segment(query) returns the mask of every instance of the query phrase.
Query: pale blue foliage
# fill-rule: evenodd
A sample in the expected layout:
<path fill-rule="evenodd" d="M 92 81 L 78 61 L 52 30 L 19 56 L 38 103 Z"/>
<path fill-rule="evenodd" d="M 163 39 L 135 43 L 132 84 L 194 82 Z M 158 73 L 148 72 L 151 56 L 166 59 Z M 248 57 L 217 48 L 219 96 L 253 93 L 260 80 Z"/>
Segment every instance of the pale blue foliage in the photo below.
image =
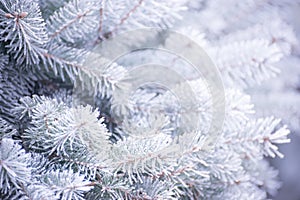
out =
<path fill-rule="evenodd" d="M 64 170 L 62 171 L 58 170 L 54 170 L 56 171 L 51 171 L 44 175 L 42 175 L 41 180 L 42 184 L 45 185 L 51 189 L 59 198 L 59 199 L 64 200 L 83 200 L 84 198 L 84 193 L 89 191 L 92 187 L 91 182 L 87 180 L 85 180 L 84 176 L 79 174 L 80 173 L 75 173 L 74 174 L 72 170 Z"/>
<path fill-rule="evenodd" d="M 262 82 L 279 74 L 276 63 L 292 54 L 297 41 L 291 28 L 275 11 L 280 7 L 285 11 L 294 3 L 287 1 L 262 4 L 266 7 L 257 9 L 256 1 L 250 1 L 246 4 L 233 0 L 227 2 L 220 0 L 195 3 L 184 0 L 169 1 L 149 0 L 53 0 L 0 0 L 0 170 L 0 199 L 38 199 L 63 200 L 126 199 L 130 200 L 147 199 L 265 199 L 270 195 L 275 195 L 278 188 L 277 171 L 268 165 L 264 157 L 284 157 L 277 145 L 290 142 L 288 128 L 276 117 L 256 118 L 251 98 L 244 89 Z M 128 89 L 120 83 L 130 71 L 124 62 L 112 62 L 101 54 L 90 53 L 92 48 L 119 33 L 136 28 L 153 27 L 169 28 L 174 24 L 180 26 L 181 13 L 188 7 L 190 13 L 184 13 L 181 31 L 203 47 L 221 72 L 225 88 L 225 121 L 218 137 L 211 146 L 212 137 L 205 132 L 211 126 L 212 100 L 202 78 L 196 78 L 185 71 L 186 64 L 176 54 L 171 58 L 159 57 L 154 53 L 132 56 L 127 64 L 156 63 L 180 66 L 196 96 L 191 105 L 178 105 L 176 97 L 170 92 L 143 84 L 131 97 L 132 103 L 129 107 L 114 107 L 114 102 L 126 103 L 114 93 L 118 89 Z M 159 41 L 162 48 L 178 45 L 186 52 L 190 51 L 190 44 L 174 43 L 170 35 Z M 194 115 L 199 115 L 199 131 L 189 130 Z M 246 17 L 253 12 L 265 19 L 257 22 L 251 17 Z M 145 44 L 149 39 L 147 35 L 143 35 L 135 40 Z M 181 83 L 171 86 L 185 93 Z M 192 102 L 190 95 L 183 95 L 187 102 Z M 183 120 L 182 107 L 189 116 Z M 235 23 L 240 18 L 246 20 L 240 24 Z M 160 33 L 155 33 L 150 38 L 160 37 Z M 274 19 L 269 25 L 267 19 Z M 125 109 L 129 116 L 123 115 Z M 63 89 L 65 94 L 59 94 Z M 46 93 L 53 90 L 53 94 Z"/>
<path fill-rule="evenodd" d="M 73 0 L 66 4 L 58 10 L 52 15 L 50 17 L 47 21 L 48 30 L 49 32 L 49 36 L 51 41 L 55 40 L 57 42 L 69 43 L 74 44 L 79 44 L 82 46 L 88 42 L 94 37 L 95 38 L 97 34 L 99 11 L 101 4 L 99 1 L 91 0 L 93 1 L 79 0 Z"/>
<path fill-rule="evenodd" d="M 0 27 L 1 41 L 7 43 L 5 47 L 8 53 L 12 55 L 19 65 L 23 64 L 28 65 L 34 64 L 38 64 L 40 60 L 40 56 L 47 51 L 43 48 L 45 48 L 45 44 L 48 42 L 48 38 L 46 30 L 45 23 L 41 15 L 39 7 L 37 0 L 24 1 L 20 0 L 14 0 L 10 1 L 2 0 L 0 6 Z"/>
<path fill-rule="evenodd" d="M 13 188 L 21 188 L 22 184 L 29 183 L 31 175 L 31 171 L 29 167 L 30 163 L 30 154 L 25 153 L 25 150 L 18 144 L 14 140 L 6 138 L 2 138 L 0 146 L 0 184 L 1 192 L 6 193 L 10 193 Z"/>
<path fill-rule="evenodd" d="M 0 77 L 0 105 L 1 103 L 0 111 L 1 117 L 7 120 L 12 123 L 16 123 L 17 115 L 13 112 L 14 108 L 18 105 L 18 99 L 24 96 L 30 95 L 33 91 L 35 86 L 35 82 L 38 80 L 38 76 L 31 72 L 25 69 L 21 69 L 14 65 L 14 63 L 8 61 L 8 56 L 0 55 L 0 59 L 2 58 L 1 63 L 2 61 L 0 68 L 1 72 Z"/>
<path fill-rule="evenodd" d="M 17 131 L 14 129 L 13 128 L 7 121 L 0 117 L 0 138 L 7 137 L 12 137 L 10 136 L 15 135 Z"/>

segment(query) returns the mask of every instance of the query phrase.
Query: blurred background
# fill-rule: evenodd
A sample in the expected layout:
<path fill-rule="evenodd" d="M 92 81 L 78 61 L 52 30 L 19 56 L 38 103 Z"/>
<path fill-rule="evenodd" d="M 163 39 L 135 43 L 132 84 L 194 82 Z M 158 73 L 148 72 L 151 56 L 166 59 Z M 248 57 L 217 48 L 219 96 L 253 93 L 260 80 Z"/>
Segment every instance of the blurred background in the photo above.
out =
<path fill-rule="evenodd" d="M 275 197 L 270 197 L 276 200 L 300 200 L 300 98 L 300 47 L 299 43 L 300 39 L 300 1 L 296 0 L 245 0 L 241 1 L 235 0 L 219 0 L 207 1 L 196 0 L 189 2 L 193 12 L 190 11 L 184 15 L 182 27 L 186 26 L 186 22 L 190 23 L 190 27 L 196 27 L 201 32 L 185 31 L 188 35 L 196 35 L 196 40 L 204 47 L 208 45 L 214 46 L 233 43 L 237 41 L 261 39 L 271 37 L 270 43 L 276 42 L 282 49 L 285 54 L 284 58 L 275 64 L 281 71 L 277 76 L 262 82 L 258 85 L 252 85 L 244 90 L 251 95 L 252 101 L 254 103 L 257 116 L 268 116 L 273 115 L 282 119 L 282 123 L 287 124 L 291 132 L 290 136 L 291 140 L 290 144 L 280 146 L 280 150 L 286 156 L 282 159 L 277 158 L 269 160 L 273 166 L 279 170 L 279 176 L 282 183 L 282 186 Z"/>
<path fill-rule="evenodd" d="M 285 124 L 287 124 L 291 131 L 290 137 L 291 139 L 291 144 L 280 146 L 281 152 L 286 156 L 282 159 L 277 158 L 269 160 L 279 171 L 279 176 L 282 183 L 282 186 L 275 198 L 273 199 L 278 200 L 300 200 L 300 176 L 299 172 L 300 168 L 300 50 L 300 46 L 296 44 L 291 55 L 278 63 L 278 67 L 280 68 L 281 72 L 278 77 L 270 79 L 269 81 L 265 82 L 260 86 L 253 88 L 250 93 L 255 104 L 257 113 L 259 115 L 266 116 L 271 114 L 281 118 Z M 298 41 L 300 40 L 300 5 L 290 7 L 287 11 L 284 19 L 293 29 Z"/>

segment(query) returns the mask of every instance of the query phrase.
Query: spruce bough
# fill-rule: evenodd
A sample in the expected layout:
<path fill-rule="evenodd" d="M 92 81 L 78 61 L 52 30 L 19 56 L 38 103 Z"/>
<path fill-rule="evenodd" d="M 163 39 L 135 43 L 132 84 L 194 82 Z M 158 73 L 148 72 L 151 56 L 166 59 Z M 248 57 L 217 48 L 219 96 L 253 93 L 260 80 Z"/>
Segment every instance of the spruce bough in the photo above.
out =
<path fill-rule="evenodd" d="M 258 39 L 253 36 L 259 25 L 244 22 L 251 28 L 232 31 L 224 25 L 222 33 L 203 23 L 192 28 L 184 20 L 188 13 L 208 13 L 214 7 L 213 3 L 194 5 L 188 1 L 130 0 L 96 0 L 0 0 L 0 139 L 0 199 L 69 199 L 209 199 L 263 199 L 275 194 L 280 185 L 277 179 L 277 173 L 264 157 L 283 157 L 276 145 L 290 142 L 288 138 L 289 130 L 276 117 L 256 118 L 249 94 L 245 93 L 245 88 L 262 82 L 279 73 L 274 64 L 284 57 L 290 55 L 293 41 L 287 35 L 274 35 L 265 30 Z M 140 87 L 132 97 L 140 109 L 130 107 L 131 118 L 120 119 L 112 105 L 112 95 L 119 82 L 127 73 L 126 64 L 144 59 L 140 57 L 132 57 L 133 60 L 115 63 L 106 68 L 107 58 L 97 58 L 98 66 L 86 66 L 84 61 L 91 49 L 120 32 L 145 27 L 171 28 L 175 24 L 178 30 L 190 36 L 206 50 L 221 72 L 225 89 L 225 119 L 222 131 L 212 148 L 208 143 L 209 137 L 201 131 L 183 131 L 176 125 L 176 121 L 180 116 L 171 93 L 152 88 Z M 210 100 L 205 91 L 202 79 L 193 79 L 188 81 L 197 96 L 197 108 L 204 122 L 210 119 L 208 105 Z M 78 102 L 73 102 L 71 98 L 77 95 L 93 97 L 91 101 L 80 98 Z M 157 108 L 160 112 L 156 116 L 146 108 Z M 141 36 L 140 43 L 147 42 L 149 36 Z M 160 44 L 165 47 L 172 44 L 168 39 Z M 150 61 L 154 61 L 150 54 L 143 54 Z M 278 25 L 286 26 L 280 19 Z M 184 24 L 178 24 L 182 16 Z M 203 130 L 208 126 L 203 123 Z M 227 32 L 227 36 L 219 36 Z M 270 24 L 270 30 L 275 27 Z M 290 35 L 289 29 L 285 29 Z"/>

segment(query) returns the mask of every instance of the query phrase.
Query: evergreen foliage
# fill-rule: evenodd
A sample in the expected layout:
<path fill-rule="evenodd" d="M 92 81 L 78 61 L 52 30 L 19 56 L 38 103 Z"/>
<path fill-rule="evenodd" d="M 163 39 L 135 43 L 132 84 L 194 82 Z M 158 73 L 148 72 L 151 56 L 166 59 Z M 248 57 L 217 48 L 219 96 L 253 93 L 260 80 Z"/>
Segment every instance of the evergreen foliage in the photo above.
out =
<path fill-rule="evenodd" d="M 266 157 L 283 157 L 278 145 L 290 142 L 288 127 L 274 116 L 257 118 L 250 96 L 246 94 L 246 88 L 259 84 L 280 73 L 275 63 L 292 54 L 297 41 L 291 28 L 278 15 L 270 24 L 265 21 L 257 23 L 251 18 L 246 18 L 257 5 L 243 3 L 233 0 L 229 3 L 218 1 L 201 1 L 192 3 L 184 0 L 167 1 L 153 0 L 148 1 L 138 0 L 0 0 L 0 195 L 0 199 L 47 199 L 51 200 L 116 199 L 233 199 L 266 199 L 271 195 L 275 195 L 280 185 L 277 178 L 278 172 L 267 162 Z M 109 60 L 104 56 L 92 54 L 90 50 L 120 32 L 143 27 L 152 27 L 169 28 L 173 25 L 203 47 L 221 72 L 225 88 L 225 120 L 222 130 L 212 148 L 210 136 L 203 133 L 208 129 L 211 119 L 211 100 L 202 78 L 192 78 L 187 81 L 197 96 L 194 107 L 186 108 L 187 113 L 199 115 L 202 123 L 199 130 L 189 131 L 190 122 L 188 118 L 183 125 L 179 126 L 180 109 L 171 93 L 154 88 L 140 87 L 132 96 L 133 107 L 126 108 L 131 116 L 125 119 L 119 116 L 121 112 L 112 106 L 113 101 L 118 100 L 113 94 L 116 88 L 125 86 L 119 83 L 128 73 L 127 62 L 115 62 L 108 66 Z M 274 12 L 279 6 L 285 9 L 294 4 L 292 0 L 284 3 L 278 1 L 264 5 L 256 11 L 262 16 L 275 16 Z M 146 53 L 147 58 L 136 56 L 132 62 L 148 61 L 185 65 L 174 59 L 156 58 Z M 174 44 L 168 38 L 159 45 L 166 48 Z M 242 16 L 245 22 L 234 27 L 236 16 Z M 196 22 L 188 18 L 192 12 L 198 17 Z M 144 42 L 152 37 L 143 36 L 136 41 Z M 214 15 L 215 21 L 210 24 L 205 20 Z M 176 82 L 173 86 L 180 91 L 182 85 Z M 189 51 L 189 45 L 184 45 L 181 51 Z M 77 95 L 81 96 L 77 103 L 73 98 Z M 85 95 L 91 97 L 92 101 L 84 99 Z M 218 13 L 223 5 L 226 11 Z M 189 20 L 180 23 L 182 17 Z M 150 112 L 158 109 L 159 114 Z M 94 61 L 87 64 L 86 59 Z"/>

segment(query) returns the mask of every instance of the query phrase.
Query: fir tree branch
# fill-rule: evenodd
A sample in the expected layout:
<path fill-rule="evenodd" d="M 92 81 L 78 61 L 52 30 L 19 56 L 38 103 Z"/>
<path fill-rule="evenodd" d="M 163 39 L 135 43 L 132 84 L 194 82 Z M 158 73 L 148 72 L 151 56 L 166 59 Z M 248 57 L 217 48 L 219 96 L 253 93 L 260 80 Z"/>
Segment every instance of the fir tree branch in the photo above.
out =
<path fill-rule="evenodd" d="M 118 24 L 116 24 L 116 25 L 110 32 L 106 33 L 105 32 L 106 37 L 108 37 L 112 35 L 117 31 L 119 27 L 123 25 L 136 10 L 141 6 L 143 5 L 141 4 L 145 1 L 143 0 L 139 0 L 137 4 L 135 5 L 130 9 L 129 10 L 123 17 L 122 16 Z"/>
<path fill-rule="evenodd" d="M 30 154 L 26 153 L 24 149 L 22 149 L 20 145 L 16 144 L 12 139 L 3 138 L 1 141 L 0 146 L 0 153 L 1 151 L 0 158 L 0 183 L 1 193 L 10 193 L 10 189 L 13 188 L 19 188 L 21 183 L 26 183 L 30 181 L 31 171 L 30 167 L 29 166 L 30 158 Z"/>
<path fill-rule="evenodd" d="M 216 61 L 216 64 L 219 69 L 224 77 L 225 83 L 231 86 L 235 85 L 239 85 L 243 87 L 251 86 L 276 75 L 280 72 L 274 65 L 277 62 L 282 58 L 284 54 L 280 48 L 275 44 L 269 44 L 269 41 L 263 40 L 250 40 L 248 41 L 237 42 L 219 47 L 216 47 L 208 50 L 208 54 Z M 246 71 L 247 69 L 247 73 L 241 73 L 241 70 Z M 242 49 L 242 52 L 239 50 Z"/>
<path fill-rule="evenodd" d="M 78 21 L 79 21 L 89 13 L 93 10 L 92 9 L 88 9 L 90 10 L 87 10 L 81 14 L 78 14 L 75 18 L 70 20 L 67 24 L 65 24 L 53 33 L 50 36 L 51 39 L 58 36 L 59 35 L 69 27 L 71 26 Z"/>
<path fill-rule="evenodd" d="M 36 0 L 25 1 L 15 0 L 12 1 L 2 0 L 0 6 L 0 31 L 1 37 L 0 41 L 5 42 L 8 53 L 12 54 L 18 65 L 26 64 L 24 65 L 38 64 L 40 60 L 40 56 L 46 51 L 45 46 L 48 41 L 48 36 L 46 32 L 45 24 L 40 12 L 38 4 Z"/>
<path fill-rule="evenodd" d="M 72 0 L 66 4 L 58 10 L 51 16 L 48 18 L 47 23 L 48 29 L 50 33 L 51 43 L 57 41 L 61 43 L 71 43 L 73 46 L 80 45 L 88 44 L 90 39 L 96 36 L 97 27 L 98 13 L 96 12 L 99 8 L 101 4 L 97 1 L 76 0 Z"/>
<path fill-rule="evenodd" d="M 255 121 L 251 121 L 246 124 L 243 131 L 233 138 L 228 139 L 223 142 L 229 145 L 236 149 L 240 148 L 241 151 L 241 146 L 245 146 L 245 144 L 259 145 L 263 154 L 268 156 L 275 157 L 276 155 L 282 158 L 284 156 L 278 150 L 277 144 L 289 143 L 291 141 L 287 137 L 290 132 L 285 125 L 277 129 L 280 123 L 280 120 L 273 117 L 267 118 L 262 118 Z"/>

